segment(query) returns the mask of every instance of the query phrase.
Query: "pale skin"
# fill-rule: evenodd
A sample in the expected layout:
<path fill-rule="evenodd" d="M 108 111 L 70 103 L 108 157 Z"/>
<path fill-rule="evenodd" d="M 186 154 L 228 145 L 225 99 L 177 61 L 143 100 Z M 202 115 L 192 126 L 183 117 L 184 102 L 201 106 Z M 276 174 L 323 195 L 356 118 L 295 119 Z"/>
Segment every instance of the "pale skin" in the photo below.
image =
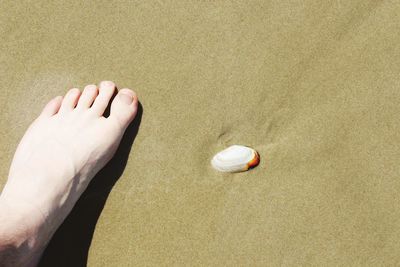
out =
<path fill-rule="evenodd" d="M 97 85 L 87 85 L 82 92 L 76 88 L 72 89 L 63 97 L 56 97 L 47 104 L 40 115 L 31 125 L 20 142 L 12 162 L 7 182 L 0 196 L 0 266 L 36 266 L 51 237 L 70 212 L 78 199 L 84 191 L 93 177 L 113 156 L 127 127 L 136 116 L 138 105 L 138 99 L 134 91 L 126 88 L 121 89 L 110 104 L 112 97 L 116 90 L 115 84 L 110 81 L 104 81 Z M 111 106 L 110 114 L 106 119 L 103 115 L 109 103 Z"/>

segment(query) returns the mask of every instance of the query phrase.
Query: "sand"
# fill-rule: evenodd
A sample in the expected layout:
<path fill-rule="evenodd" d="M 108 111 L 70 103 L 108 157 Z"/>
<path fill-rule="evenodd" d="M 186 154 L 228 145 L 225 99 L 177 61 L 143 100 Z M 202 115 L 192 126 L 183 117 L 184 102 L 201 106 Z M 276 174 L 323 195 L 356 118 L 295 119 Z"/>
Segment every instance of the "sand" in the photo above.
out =
<path fill-rule="evenodd" d="M 24 4 L 3 0 L 0 12 L 0 74 L 1 80 L 0 113 L 0 186 L 4 184 L 14 150 L 27 127 L 48 100 L 72 87 L 83 88 L 86 84 L 108 79 L 116 82 L 119 87 L 133 87 L 138 93 L 142 106 L 140 118 L 127 134 L 115 160 L 99 175 L 50 244 L 41 266 L 122 266 L 392 266 L 400 263 L 400 168 L 400 104 L 400 5 L 394 1 L 359 0 L 343 1 L 203 1 L 131 1 L 70 3 L 50 1 L 31 1 Z M 215 153 L 232 144 L 242 144 L 257 148 L 263 161 L 256 169 L 240 174 L 221 174 L 211 169 L 210 160 Z"/>

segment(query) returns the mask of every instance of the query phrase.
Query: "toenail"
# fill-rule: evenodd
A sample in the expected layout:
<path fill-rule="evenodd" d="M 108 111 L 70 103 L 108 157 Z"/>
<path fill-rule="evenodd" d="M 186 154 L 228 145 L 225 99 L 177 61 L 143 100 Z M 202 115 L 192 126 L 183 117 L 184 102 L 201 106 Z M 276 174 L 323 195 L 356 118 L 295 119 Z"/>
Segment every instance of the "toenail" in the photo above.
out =
<path fill-rule="evenodd" d="M 73 88 L 69 90 L 71 91 L 68 93 L 72 94 L 76 94 L 80 93 L 80 90 L 77 88 Z"/>
<path fill-rule="evenodd" d="M 97 86 L 95 85 L 88 85 L 84 88 L 87 90 L 96 90 L 97 88 Z"/>
<path fill-rule="evenodd" d="M 133 96 L 129 94 L 125 93 L 120 93 L 119 96 L 120 100 L 126 104 L 128 105 L 132 104 L 133 100 Z"/>
<path fill-rule="evenodd" d="M 102 81 L 100 84 L 101 87 L 104 87 L 102 86 L 107 87 L 113 87 L 116 85 L 111 81 Z"/>

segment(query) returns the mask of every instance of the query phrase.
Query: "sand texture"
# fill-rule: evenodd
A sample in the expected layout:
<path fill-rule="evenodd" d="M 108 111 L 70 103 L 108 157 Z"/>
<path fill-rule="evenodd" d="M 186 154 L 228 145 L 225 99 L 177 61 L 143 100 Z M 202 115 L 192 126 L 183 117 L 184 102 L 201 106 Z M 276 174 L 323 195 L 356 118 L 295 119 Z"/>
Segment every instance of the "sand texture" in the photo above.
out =
<path fill-rule="evenodd" d="M 98 176 L 65 223 L 56 234 L 44 256 L 41 266 L 197 266 L 394 266 L 400 264 L 400 15 L 400 4 L 396 1 L 361 0 L 343 1 L 216 1 L 210 0 L 172 1 L 75 1 L 68 4 L 64 1 L 2 1 L 0 9 L 0 150 L 0 186 L 4 184 L 14 150 L 27 127 L 48 100 L 72 87 L 80 87 L 103 80 L 113 80 L 121 87 L 133 87 L 138 93 L 142 106 L 138 119 L 128 132 L 117 156 Z M 262 161 L 256 169 L 240 174 L 219 174 L 210 167 L 210 160 L 215 153 L 232 144 L 248 145 L 258 150 Z"/>

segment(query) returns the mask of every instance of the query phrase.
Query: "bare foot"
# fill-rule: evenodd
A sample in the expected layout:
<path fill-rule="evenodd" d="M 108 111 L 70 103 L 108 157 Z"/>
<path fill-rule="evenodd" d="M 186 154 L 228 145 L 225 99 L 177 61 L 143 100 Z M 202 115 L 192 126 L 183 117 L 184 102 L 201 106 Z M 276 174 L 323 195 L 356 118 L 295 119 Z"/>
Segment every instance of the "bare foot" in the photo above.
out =
<path fill-rule="evenodd" d="M 47 104 L 42 113 L 29 128 L 19 145 L 13 160 L 8 180 L 0 197 L 0 263 L 14 260 L 13 266 L 35 266 L 51 237 L 69 213 L 93 177 L 113 156 L 127 127 L 136 115 L 138 102 L 136 94 L 128 89 L 121 89 L 111 104 L 110 116 L 106 119 L 103 115 L 116 89 L 114 83 L 109 81 L 102 81 L 99 86 L 91 85 L 86 86 L 82 94 L 78 89 L 71 89 L 64 97 L 56 97 Z"/>

